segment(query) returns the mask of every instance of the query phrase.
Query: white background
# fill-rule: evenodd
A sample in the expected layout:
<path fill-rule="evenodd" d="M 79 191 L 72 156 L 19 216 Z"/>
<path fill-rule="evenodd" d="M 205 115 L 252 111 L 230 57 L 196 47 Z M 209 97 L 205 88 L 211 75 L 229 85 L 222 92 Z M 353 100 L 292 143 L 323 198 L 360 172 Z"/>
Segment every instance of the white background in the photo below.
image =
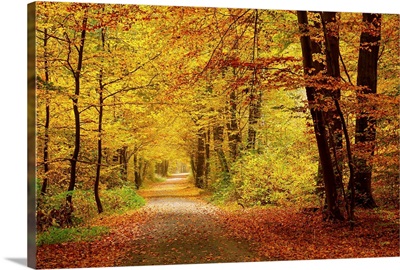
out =
<path fill-rule="evenodd" d="M 25 269 L 27 254 L 26 240 L 27 236 L 26 216 L 27 210 L 27 187 L 26 183 L 27 159 L 27 135 L 26 121 L 27 117 L 26 82 L 27 75 L 26 68 L 27 43 L 26 38 L 26 17 L 28 1 L 12 0 L 2 1 L 0 22 L 0 56 L 1 79 L 0 90 L 0 135 L 0 159 L 0 180 L 1 189 L 0 194 L 0 270 Z M 145 1 L 123 0 L 97 1 L 97 2 L 110 3 L 152 4 L 175 5 L 235 7 L 304 10 L 320 10 L 366 12 L 393 13 L 400 14 L 399 5 L 395 6 L 396 1 L 390 0 L 380 0 L 376 1 L 360 0 L 301 0 L 278 0 L 264 1 L 248 0 L 244 1 L 198 0 L 151 0 Z M 127 267 L 123 269 L 166 269 L 222 269 L 226 267 L 233 269 L 241 269 L 245 267 L 255 269 L 361 269 L 398 269 L 400 262 L 400 258 L 377 258 L 369 259 L 326 260 L 316 261 L 220 264 L 143 267 Z M 95 2 L 82 0 L 81 2 Z M 122 268 L 106 268 L 110 269 L 120 269 Z"/>

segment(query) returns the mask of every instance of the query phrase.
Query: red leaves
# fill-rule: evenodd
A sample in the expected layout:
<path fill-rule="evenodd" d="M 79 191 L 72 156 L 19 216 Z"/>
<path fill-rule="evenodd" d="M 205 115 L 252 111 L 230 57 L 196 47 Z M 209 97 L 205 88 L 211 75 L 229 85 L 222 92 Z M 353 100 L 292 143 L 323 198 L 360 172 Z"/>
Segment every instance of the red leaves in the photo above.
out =
<path fill-rule="evenodd" d="M 257 61 L 253 62 L 248 62 L 240 60 L 242 59 L 236 58 L 229 58 L 231 59 L 221 61 L 222 66 L 239 67 L 255 68 L 260 69 L 266 69 L 273 65 L 283 64 L 287 64 L 287 62 L 293 62 L 300 61 L 300 60 L 290 56 L 291 57 L 276 57 L 262 58 L 258 58 Z"/>
<path fill-rule="evenodd" d="M 125 258 L 125 254 L 130 250 L 130 241 L 138 238 L 139 234 L 139 227 L 152 216 L 143 211 L 139 211 L 116 216 L 104 217 L 93 222 L 93 225 L 109 226 L 111 229 L 109 234 L 96 241 L 90 242 L 80 242 L 66 243 L 51 245 L 45 245 L 38 247 L 37 254 L 37 268 L 73 268 L 78 267 L 82 268 L 91 267 L 108 267 L 118 265 L 121 260 Z"/>
<path fill-rule="evenodd" d="M 372 213 L 364 210 L 357 213 L 358 218 L 354 232 L 348 229 L 347 224 L 322 222 L 320 213 L 299 213 L 289 209 L 276 209 L 272 208 L 264 210 L 251 210 L 237 211 L 233 213 L 224 213 L 221 217 L 232 237 L 249 240 L 257 243 L 257 249 L 260 255 L 270 259 L 287 260 L 348 258 L 360 258 L 373 257 L 396 256 L 400 255 L 398 239 L 399 239 L 398 222 L 398 211 L 392 211 L 386 218 L 381 214 Z"/>

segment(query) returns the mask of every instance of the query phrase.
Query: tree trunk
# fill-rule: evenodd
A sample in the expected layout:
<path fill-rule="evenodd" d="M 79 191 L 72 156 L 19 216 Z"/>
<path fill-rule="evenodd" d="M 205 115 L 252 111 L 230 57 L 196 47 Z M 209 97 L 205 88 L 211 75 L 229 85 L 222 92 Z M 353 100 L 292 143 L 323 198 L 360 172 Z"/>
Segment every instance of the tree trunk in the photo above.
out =
<path fill-rule="evenodd" d="M 205 180 L 206 159 L 205 154 L 205 132 L 204 128 L 200 128 L 197 135 L 197 148 L 195 169 L 196 173 L 195 183 L 196 187 L 200 188 L 204 188 Z"/>
<path fill-rule="evenodd" d="M 209 180 L 211 168 L 210 159 L 210 147 L 211 135 L 210 128 L 208 128 L 206 133 L 205 142 L 205 180 L 205 185 L 203 186 L 207 187 Z"/>
<path fill-rule="evenodd" d="M 322 111 L 316 108 L 316 91 L 314 87 L 309 86 L 308 80 L 310 80 L 309 75 L 315 75 L 315 69 L 313 72 L 313 66 L 311 42 L 309 35 L 307 12 L 303 11 L 298 11 L 297 13 L 299 26 L 300 30 L 303 34 L 300 39 L 301 43 L 303 59 L 303 63 L 306 82 L 306 92 L 309 106 L 314 124 L 314 128 L 323 174 L 324 183 L 327 205 L 327 210 L 328 218 L 344 220 L 337 203 L 337 194 L 335 182 L 335 175 L 334 171 L 328 143 L 325 125 L 325 120 Z"/>
<path fill-rule="evenodd" d="M 322 12 L 322 20 L 323 30 L 326 46 L 325 45 L 326 65 L 326 75 L 331 77 L 334 79 L 334 83 L 340 81 L 339 52 L 339 30 L 336 18 L 336 12 Z M 342 185 L 342 179 L 343 159 L 342 150 L 343 146 L 342 137 L 343 132 L 342 129 L 342 125 L 338 111 L 334 104 L 329 104 L 329 109 L 325 116 L 328 126 L 328 130 L 331 135 L 332 140 L 331 145 L 333 160 L 333 165 L 335 172 L 335 180 L 338 190 Z M 330 98 L 330 101 L 336 100 L 340 100 L 341 93 L 340 89 L 334 85 L 331 84 L 326 87 L 324 95 Z"/>
<path fill-rule="evenodd" d="M 190 159 L 190 164 L 193 176 L 193 178 L 195 179 L 195 183 L 197 186 L 197 171 L 196 166 L 197 162 L 194 154 L 191 154 Z"/>
<path fill-rule="evenodd" d="M 135 152 L 133 156 L 134 160 L 134 169 L 135 185 L 138 191 L 142 184 L 142 180 L 140 172 L 140 168 L 139 163 L 137 149 L 135 149 Z"/>
<path fill-rule="evenodd" d="M 360 39 L 360 47 L 359 51 L 357 85 L 363 87 L 361 91 L 357 92 L 357 96 L 358 102 L 361 107 L 356 120 L 356 129 L 355 142 L 362 147 L 368 147 L 367 151 L 369 152 L 367 157 L 359 155 L 355 160 L 357 169 L 355 175 L 355 188 L 356 204 L 366 208 L 373 208 L 377 206 L 372 194 L 371 184 L 372 172 L 372 167 L 367 160 L 374 155 L 375 142 L 376 136 L 376 122 L 375 117 L 369 113 L 376 109 L 372 107 L 368 109 L 366 105 L 369 96 L 377 94 L 377 75 L 379 52 L 379 45 L 381 37 L 381 15 L 377 14 L 363 13 L 363 22 L 366 27 L 361 34 Z"/>
<path fill-rule="evenodd" d="M 168 175 L 169 166 L 169 162 L 168 160 L 164 160 L 162 163 L 162 176 L 167 177 Z"/>
<path fill-rule="evenodd" d="M 139 168 L 141 183 L 142 184 L 145 179 L 147 173 L 148 163 L 149 163 L 148 161 L 143 159 L 144 158 L 139 158 Z"/>
<path fill-rule="evenodd" d="M 324 63 L 321 59 L 322 59 L 323 52 L 322 47 L 323 49 L 323 44 L 320 38 L 314 37 L 311 36 L 310 38 L 312 55 L 314 60 L 312 65 L 315 70 L 315 74 L 318 74 L 324 72 L 325 68 L 326 68 Z M 324 198 L 324 187 L 323 172 L 321 162 L 319 159 L 318 164 L 318 168 L 316 180 L 316 187 L 315 191 L 318 196 L 322 199 Z M 313 27 L 316 29 L 321 29 L 321 25 L 320 21 L 314 21 Z M 321 14 L 318 13 L 319 17 Z M 312 12 L 315 13 L 317 12 Z"/>
<path fill-rule="evenodd" d="M 43 152 L 44 168 L 44 174 L 43 183 L 41 189 L 41 194 L 43 195 L 46 193 L 48 184 L 48 180 L 49 164 L 48 165 L 49 157 L 48 147 L 49 141 L 49 135 L 50 113 L 50 108 L 49 99 L 47 95 L 48 89 L 44 88 L 46 89 L 46 109 L 45 124 L 44 129 L 45 127 L 44 144 Z M 47 46 L 47 42 L 49 38 L 47 32 L 47 28 L 45 28 L 44 31 L 44 54 L 45 82 L 46 88 L 49 84 L 49 74 L 48 59 Z"/>
<path fill-rule="evenodd" d="M 220 163 L 221 169 L 225 179 L 229 179 L 229 171 L 230 171 L 227 159 L 223 150 L 223 141 L 224 125 L 217 123 L 215 127 L 214 128 L 214 134 L 213 132 L 214 138 L 214 149 L 218 157 Z"/>
<path fill-rule="evenodd" d="M 99 214 L 103 212 L 103 209 L 99 194 L 99 187 L 101 171 L 102 155 L 102 123 L 104 106 L 103 105 L 104 100 L 103 99 L 103 92 L 104 88 L 103 81 L 103 71 L 104 70 L 100 69 L 99 80 L 99 103 L 98 126 L 98 139 L 97 137 L 98 142 L 97 153 L 96 176 L 94 186 L 94 191 L 95 199 L 98 211 Z M 103 28 L 101 30 L 101 34 L 102 48 L 104 51 L 105 41 L 105 33 Z"/>
<path fill-rule="evenodd" d="M 73 109 L 75 121 L 75 139 L 74 150 L 73 155 L 71 159 L 71 168 L 70 181 L 68 189 L 68 194 L 66 198 L 67 202 L 72 206 L 72 196 L 71 192 L 75 189 L 76 177 L 77 165 L 80 148 L 80 131 L 81 133 L 80 125 L 80 117 L 78 105 L 78 101 L 80 92 L 80 82 L 83 59 L 84 46 L 86 34 L 87 22 L 88 18 L 87 17 L 87 10 L 86 8 L 82 24 L 82 28 L 81 32 L 80 43 L 78 53 L 78 58 L 77 67 L 74 72 L 75 88 L 75 92 L 72 98 L 73 105 Z"/>
<path fill-rule="evenodd" d="M 229 107 L 230 119 L 227 125 L 228 131 L 229 146 L 230 154 L 230 160 L 232 163 L 235 162 L 238 156 L 238 147 L 241 141 L 239 127 L 237 117 L 237 89 L 233 89 L 230 93 L 229 98 Z M 234 76 L 236 76 L 235 71 L 234 69 Z"/>
<path fill-rule="evenodd" d="M 102 92 L 103 90 L 101 86 L 99 96 L 99 104 L 100 104 L 98 120 L 98 148 L 96 170 L 96 175 L 94 187 L 94 191 L 95 199 L 98 211 L 99 214 L 103 212 L 103 208 L 101 202 L 99 194 L 99 187 L 101 171 L 102 153 L 102 129 L 103 107 L 103 97 Z M 100 85 L 102 85 L 101 81 L 100 80 Z M 100 77 L 101 79 L 102 75 L 101 73 Z"/>
<path fill-rule="evenodd" d="M 257 69 L 258 68 L 254 67 L 253 72 L 252 84 L 250 88 L 250 93 L 249 100 L 250 98 L 249 113 L 248 132 L 247 149 L 251 150 L 255 150 L 257 133 L 256 129 L 256 125 L 261 116 L 261 101 L 262 97 L 261 95 L 261 91 L 257 93 L 256 87 L 257 81 Z M 254 28 L 253 43 L 253 50 L 252 61 L 254 64 L 257 57 L 257 42 L 258 28 L 257 30 L 258 22 L 258 10 L 255 10 Z"/>
<path fill-rule="evenodd" d="M 122 148 L 118 149 L 119 157 L 120 169 L 121 175 L 121 179 L 125 181 L 127 181 L 128 160 L 127 153 L 127 146 L 123 146 Z"/>

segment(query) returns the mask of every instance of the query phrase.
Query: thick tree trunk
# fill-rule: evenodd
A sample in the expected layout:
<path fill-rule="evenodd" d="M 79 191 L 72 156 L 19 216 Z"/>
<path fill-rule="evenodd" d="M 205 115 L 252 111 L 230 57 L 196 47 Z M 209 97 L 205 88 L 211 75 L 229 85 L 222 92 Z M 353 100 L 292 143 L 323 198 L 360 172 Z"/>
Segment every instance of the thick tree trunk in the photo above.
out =
<path fill-rule="evenodd" d="M 337 203 L 337 194 L 335 180 L 335 176 L 326 133 L 325 120 L 322 111 L 316 108 L 316 91 L 314 87 L 308 86 L 307 80 L 310 80 L 309 75 L 315 75 L 315 71 L 313 71 L 313 66 L 311 42 L 309 35 L 308 26 L 307 12 L 303 11 L 298 11 L 297 13 L 300 30 L 303 34 L 301 37 L 301 43 L 303 58 L 303 63 L 306 80 L 306 92 L 309 105 L 314 125 L 314 129 L 323 173 L 324 184 L 327 204 L 328 218 L 344 220 Z"/>
<path fill-rule="evenodd" d="M 372 171 L 372 167 L 369 163 L 368 158 L 374 155 L 375 142 L 376 136 L 376 119 L 369 113 L 376 108 L 365 108 L 368 101 L 368 96 L 377 94 L 377 75 L 379 52 L 379 48 L 381 36 L 381 15 L 377 14 L 363 13 L 363 21 L 365 28 L 361 34 L 360 39 L 360 47 L 359 51 L 357 85 L 364 87 L 357 94 L 358 102 L 361 107 L 356 122 L 356 129 L 355 142 L 362 147 L 368 147 L 369 157 L 361 156 L 357 156 L 355 160 L 357 169 L 355 175 L 355 188 L 356 204 L 368 208 L 373 208 L 377 206 L 373 197 L 371 187 Z"/>
<path fill-rule="evenodd" d="M 162 171 L 163 170 L 162 174 L 165 178 L 166 177 L 168 176 L 169 166 L 169 162 L 168 160 L 164 160 L 163 162 L 162 169 L 163 167 Z"/>
<path fill-rule="evenodd" d="M 322 18 L 323 30 L 326 44 L 325 48 L 326 62 L 326 75 L 332 77 L 335 81 L 340 81 L 339 53 L 339 30 L 336 18 L 336 12 L 322 12 Z M 342 179 L 343 159 L 342 150 L 343 146 L 342 137 L 343 132 L 342 129 L 342 125 L 338 111 L 334 104 L 330 104 L 329 109 L 325 117 L 328 125 L 328 129 L 332 139 L 331 147 L 334 159 L 333 160 L 333 165 L 335 172 L 335 180 L 338 190 L 342 185 Z M 331 84 L 326 87 L 324 95 L 329 97 L 333 100 L 340 100 L 341 92 L 339 88 Z"/>
<path fill-rule="evenodd" d="M 80 134 L 81 130 L 80 125 L 80 115 L 78 106 L 78 102 L 80 91 L 80 82 L 83 59 L 84 46 L 86 34 L 87 22 L 88 18 L 87 17 L 87 9 L 86 9 L 82 24 L 82 28 L 79 48 L 78 53 L 78 58 L 77 67 L 74 73 L 75 85 L 75 92 L 72 98 L 75 123 L 75 138 L 74 151 L 71 160 L 71 168 L 70 181 L 68 189 L 69 192 L 73 191 L 75 187 L 76 179 L 77 165 L 80 148 L 80 139 L 81 135 Z M 68 193 L 66 199 L 68 203 L 72 206 L 72 194 Z"/>

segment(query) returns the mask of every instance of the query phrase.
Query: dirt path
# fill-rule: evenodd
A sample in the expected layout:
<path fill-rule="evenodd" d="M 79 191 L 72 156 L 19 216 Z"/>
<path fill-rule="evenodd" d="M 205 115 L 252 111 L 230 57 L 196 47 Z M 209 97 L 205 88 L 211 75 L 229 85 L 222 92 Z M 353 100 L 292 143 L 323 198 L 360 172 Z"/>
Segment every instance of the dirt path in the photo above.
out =
<path fill-rule="evenodd" d="M 145 190 L 139 192 L 148 202 L 143 210 L 153 217 L 140 227 L 139 238 L 132 241 L 131 245 L 132 249 L 122 265 L 153 265 L 176 264 L 256 261 L 255 256 L 251 251 L 248 243 L 236 241 L 227 237 L 225 230 L 219 222 L 216 212 L 218 209 L 200 199 L 200 191 L 187 181 L 186 175 L 174 175 L 165 182 L 156 184 Z"/>
<path fill-rule="evenodd" d="M 353 231 L 344 223 L 321 222 L 321 213 L 303 213 L 290 208 L 246 209 L 227 211 L 220 210 L 202 199 L 201 191 L 188 182 L 185 175 L 176 175 L 161 183 L 155 184 L 139 192 L 147 201 L 147 205 L 141 209 L 129 211 L 123 214 L 107 215 L 100 215 L 88 226 L 107 226 L 110 232 L 93 241 L 79 241 L 39 246 L 37 254 L 38 262 L 37 268 L 64 268 L 179 264 L 287 260 L 352 258 L 399 257 L 399 215 L 398 210 L 376 213 L 366 210 L 358 210 L 357 214 L 358 220 Z"/>

